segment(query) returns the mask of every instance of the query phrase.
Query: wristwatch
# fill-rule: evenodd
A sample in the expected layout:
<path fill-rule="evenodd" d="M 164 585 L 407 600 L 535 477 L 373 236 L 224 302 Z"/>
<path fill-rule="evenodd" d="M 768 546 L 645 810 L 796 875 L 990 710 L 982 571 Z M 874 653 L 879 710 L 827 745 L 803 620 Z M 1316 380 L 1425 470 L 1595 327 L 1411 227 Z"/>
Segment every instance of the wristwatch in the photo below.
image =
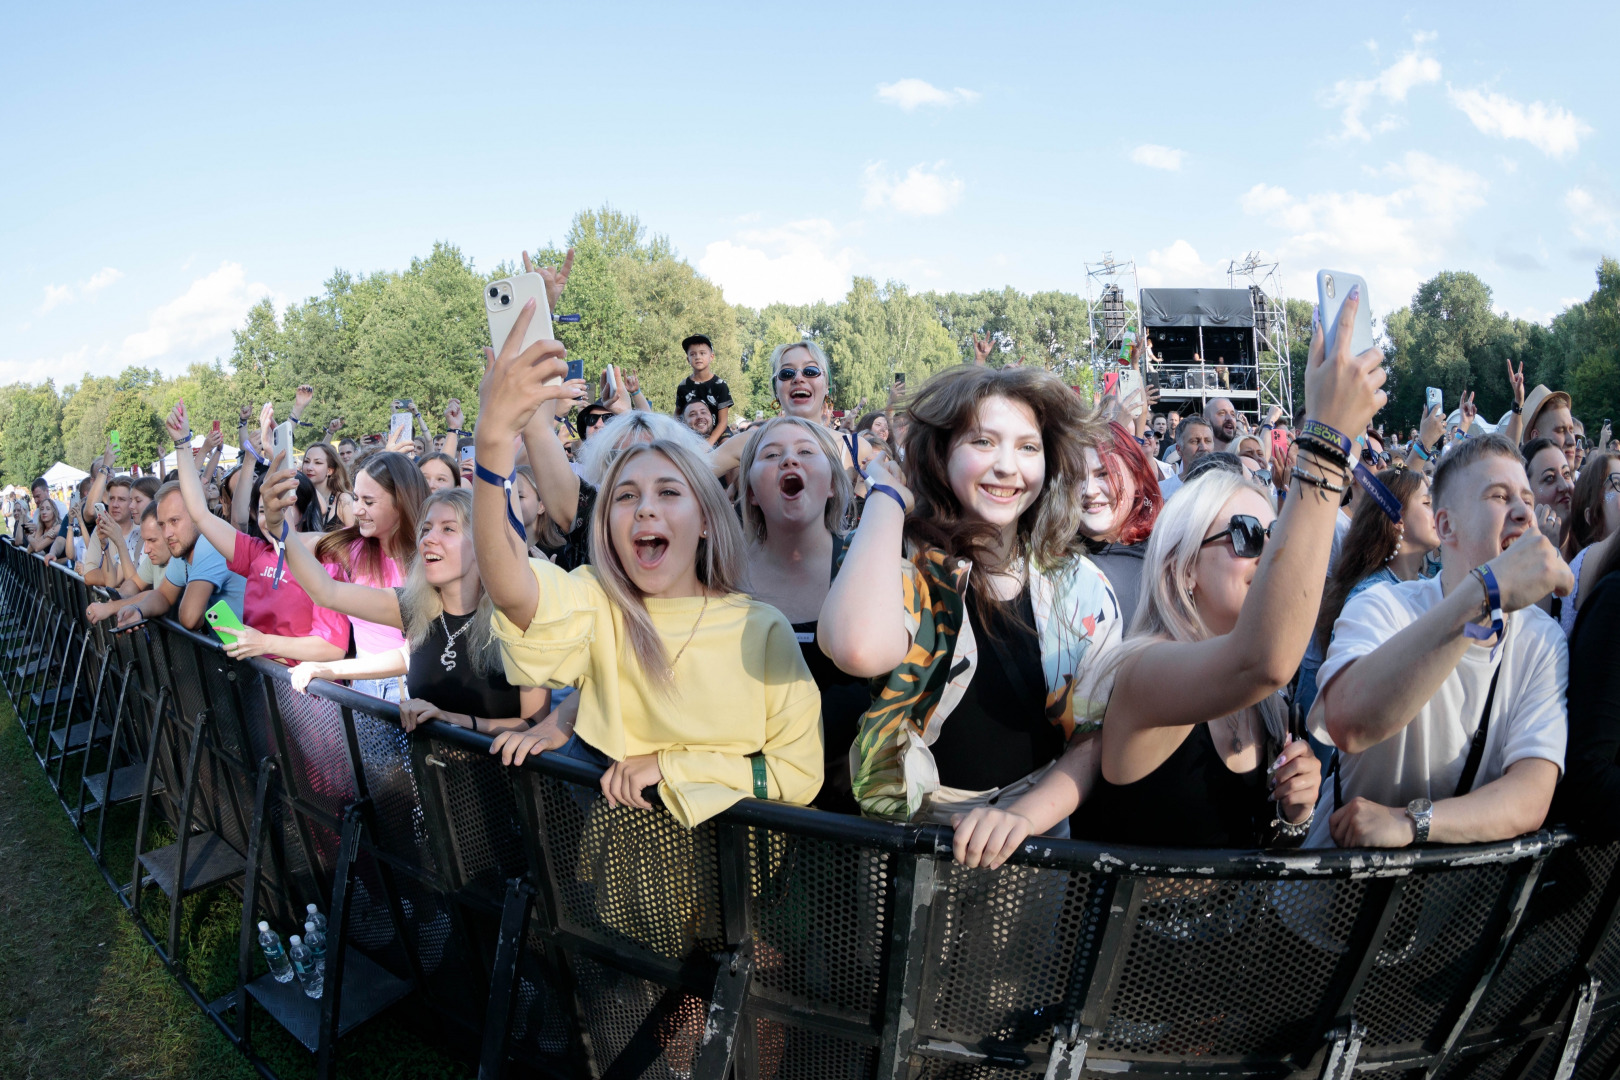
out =
<path fill-rule="evenodd" d="M 1413 822 L 1415 834 L 1414 843 L 1422 844 L 1427 842 L 1431 826 L 1433 805 L 1430 799 L 1419 797 L 1409 802 L 1405 809 L 1405 813 Z"/>

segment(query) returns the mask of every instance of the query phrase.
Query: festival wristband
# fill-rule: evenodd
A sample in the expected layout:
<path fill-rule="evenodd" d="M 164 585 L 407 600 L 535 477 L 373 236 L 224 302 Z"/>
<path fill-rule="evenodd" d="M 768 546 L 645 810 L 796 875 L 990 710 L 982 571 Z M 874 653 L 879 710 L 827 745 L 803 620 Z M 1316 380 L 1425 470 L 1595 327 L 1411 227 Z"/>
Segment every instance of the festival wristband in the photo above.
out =
<path fill-rule="evenodd" d="M 1412 441 L 1412 449 L 1416 452 L 1425 460 L 1432 460 L 1431 454 L 1427 451 L 1420 439 Z"/>
<path fill-rule="evenodd" d="M 1354 477 L 1363 489 L 1377 504 L 1389 520 L 1395 524 L 1400 525 L 1402 518 L 1401 504 L 1371 470 L 1362 462 L 1357 462 L 1353 470 Z"/>
<path fill-rule="evenodd" d="M 182 437 L 176 438 L 174 442 L 177 449 L 182 447 L 190 449 L 195 434 L 190 430 Z"/>
<path fill-rule="evenodd" d="M 904 499 L 898 491 L 891 486 L 879 483 L 880 484 L 871 484 L 869 488 L 869 494 L 879 492 L 889 496 L 900 506 L 903 514 L 908 512 Z"/>
<path fill-rule="evenodd" d="M 1352 440 L 1335 429 L 1314 419 L 1307 419 L 1301 431 L 1301 437 L 1308 437 L 1321 441 L 1330 446 L 1335 447 L 1348 458 L 1351 456 L 1353 448 Z"/>
<path fill-rule="evenodd" d="M 289 524 L 284 513 L 280 534 L 281 546 L 278 552 L 278 559 L 272 582 L 272 590 L 279 590 L 279 585 L 283 575 L 285 556 L 285 548 L 289 534 Z"/>
<path fill-rule="evenodd" d="M 259 464 L 264 465 L 270 464 L 267 459 L 259 454 L 248 441 L 244 439 L 241 447 L 246 450 Z"/>
<path fill-rule="evenodd" d="M 1472 621 L 1465 624 L 1464 629 L 1465 636 L 1477 640 L 1486 640 L 1492 637 L 1497 637 L 1499 646 L 1504 623 L 1499 586 L 1496 578 L 1488 563 L 1474 569 L 1471 574 L 1483 585 L 1491 622 L 1489 628 L 1483 627 Z"/>
<path fill-rule="evenodd" d="M 754 798 L 764 800 L 769 798 L 766 765 L 763 754 L 755 754 L 750 756 L 752 770 L 753 788 Z"/>
<path fill-rule="evenodd" d="M 867 472 L 860 463 L 858 450 L 859 442 L 858 433 L 849 433 L 843 437 L 847 444 L 853 466 L 859 476 L 863 479 L 869 479 Z"/>
<path fill-rule="evenodd" d="M 564 323 L 577 323 L 582 319 L 580 314 L 555 315 L 552 321 Z"/>
<path fill-rule="evenodd" d="M 475 476 L 479 480 L 501 489 L 506 499 L 506 512 L 508 521 L 519 537 L 526 542 L 527 538 L 521 521 L 511 508 L 511 486 L 517 474 L 515 467 L 510 477 L 502 477 L 482 465 L 475 458 L 473 463 Z"/>

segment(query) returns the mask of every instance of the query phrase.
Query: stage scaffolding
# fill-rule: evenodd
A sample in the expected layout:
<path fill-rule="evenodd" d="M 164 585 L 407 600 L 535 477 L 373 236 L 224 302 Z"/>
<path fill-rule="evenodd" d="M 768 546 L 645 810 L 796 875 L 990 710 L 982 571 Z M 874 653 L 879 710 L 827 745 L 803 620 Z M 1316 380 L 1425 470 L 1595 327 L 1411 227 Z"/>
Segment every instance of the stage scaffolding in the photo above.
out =
<path fill-rule="evenodd" d="M 1140 337 L 1139 287 L 1134 260 L 1116 261 L 1111 252 L 1103 252 L 1101 262 L 1085 262 L 1089 340 L 1089 360 L 1097 385 L 1101 385 L 1103 375 L 1119 357 L 1124 346 L 1127 330 L 1134 337 Z"/>
<path fill-rule="evenodd" d="M 1282 407 L 1284 418 L 1294 418 L 1286 306 L 1284 302 L 1278 261 L 1267 262 L 1258 251 L 1251 251 L 1241 260 L 1231 260 L 1227 273 L 1230 288 L 1248 287 L 1254 304 L 1256 353 L 1258 366 L 1259 412 L 1262 417 L 1273 404 Z"/>

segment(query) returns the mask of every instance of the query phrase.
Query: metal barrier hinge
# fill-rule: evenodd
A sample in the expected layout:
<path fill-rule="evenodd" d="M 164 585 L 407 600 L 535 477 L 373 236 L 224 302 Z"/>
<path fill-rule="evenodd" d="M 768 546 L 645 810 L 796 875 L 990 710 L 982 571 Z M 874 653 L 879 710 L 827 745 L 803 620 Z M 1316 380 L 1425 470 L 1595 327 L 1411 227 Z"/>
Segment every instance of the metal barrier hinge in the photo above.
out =
<path fill-rule="evenodd" d="M 1321 1073 L 1322 1080 L 1348 1080 L 1352 1077 L 1366 1031 L 1363 1025 L 1352 1019 L 1347 1027 L 1336 1028 L 1329 1033 L 1332 1040 Z"/>
<path fill-rule="evenodd" d="M 1059 1024 L 1054 1026 L 1052 1037 L 1050 1054 L 1045 1072 L 1045 1080 L 1079 1080 L 1084 1067 L 1090 1039 L 1096 1032 L 1075 1021 L 1066 1026 Z"/>
<path fill-rule="evenodd" d="M 1553 1080 L 1568 1080 L 1572 1076 L 1589 1027 L 1592 1011 L 1601 989 L 1601 979 L 1588 975 L 1582 982 L 1569 1022 L 1558 1064 L 1553 1075 Z"/>

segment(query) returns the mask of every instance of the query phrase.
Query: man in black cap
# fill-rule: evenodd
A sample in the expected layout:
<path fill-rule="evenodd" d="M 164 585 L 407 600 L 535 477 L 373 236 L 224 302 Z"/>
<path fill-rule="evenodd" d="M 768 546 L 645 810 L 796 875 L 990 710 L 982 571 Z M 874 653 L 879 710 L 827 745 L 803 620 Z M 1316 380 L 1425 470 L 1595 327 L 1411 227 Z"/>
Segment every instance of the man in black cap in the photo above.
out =
<path fill-rule="evenodd" d="M 693 373 L 678 385 L 675 397 L 675 415 L 683 420 L 686 407 L 693 401 L 704 401 L 715 418 L 712 430 L 706 435 L 710 445 L 717 445 L 726 432 L 732 400 L 728 385 L 713 373 L 712 366 L 714 357 L 712 343 L 707 335 L 695 334 L 685 338 L 681 344 Z"/>

